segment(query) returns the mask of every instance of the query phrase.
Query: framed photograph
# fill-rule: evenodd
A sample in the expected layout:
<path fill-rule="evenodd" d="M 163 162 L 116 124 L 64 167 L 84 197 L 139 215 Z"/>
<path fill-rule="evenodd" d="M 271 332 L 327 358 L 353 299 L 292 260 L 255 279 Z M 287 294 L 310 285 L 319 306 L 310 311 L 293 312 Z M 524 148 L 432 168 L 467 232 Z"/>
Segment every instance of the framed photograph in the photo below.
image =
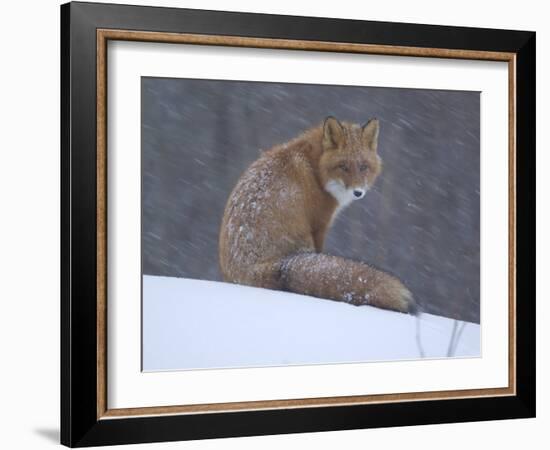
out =
<path fill-rule="evenodd" d="M 61 442 L 70 447 L 531 417 L 535 416 L 535 33 L 531 32 L 71 2 L 61 7 L 61 202 L 62 206 L 61 253 Z"/>

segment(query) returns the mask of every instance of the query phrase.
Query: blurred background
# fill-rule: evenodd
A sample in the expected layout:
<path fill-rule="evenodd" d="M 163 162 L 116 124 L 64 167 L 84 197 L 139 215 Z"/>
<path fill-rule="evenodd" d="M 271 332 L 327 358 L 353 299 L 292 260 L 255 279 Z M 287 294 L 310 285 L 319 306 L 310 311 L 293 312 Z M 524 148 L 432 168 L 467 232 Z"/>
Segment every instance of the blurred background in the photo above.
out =
<path fill-rule="evenodd" d="M 142 271 L 147 274 L 221 281 L 218 263 L 218 233 L 226 201 L 242 172 L 259 156 L 259 152 L 291 139 L 308 128 L 320 124 L 327 115 L 362 124 L 374 116 L 380 120 L 379 152 L 385 166 L 374 187 L 363 200 L 355 202 L 341 212 L 327 236 L 324 252 L 364 261 L 396 275 L 407 285 L 426 312 L 479 323 L 480 261 L 479 251 L 480 209 L 479 191 L 480 179 L 479 137 L 480 133 L 480 97 L 478 92 L 223 81 L 153 78 L 143 77 L 142 83 Z"/>

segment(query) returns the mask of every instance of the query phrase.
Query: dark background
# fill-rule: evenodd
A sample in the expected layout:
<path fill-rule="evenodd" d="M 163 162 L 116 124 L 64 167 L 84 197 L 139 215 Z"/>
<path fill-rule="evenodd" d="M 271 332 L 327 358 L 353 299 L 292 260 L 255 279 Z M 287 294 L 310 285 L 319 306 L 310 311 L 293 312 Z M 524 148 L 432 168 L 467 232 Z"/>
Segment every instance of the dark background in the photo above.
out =
<path fill-rule="evenodd" d="M 374 187 L 363 200 L 354 202 L 339 215 L 327 237 L 325 252 L 365 261 L 397 275 L 410 289 L 427 312 L 479 323 L 480 260 L 479 255 L 479 169 L 480 101 L 478 92 L 383 88 L 152 78 L 142 78 L 142 261 L 144 274 L 194 278 L 221 281 L 217 253 L 219 229 L 226 201 L 239 176 L 259 155 L 259 151 L 288 140 L 332 114 L 340 120 L 364 123 L 373 116 L 380 119 L 379 151 L 385 167 Z"/>

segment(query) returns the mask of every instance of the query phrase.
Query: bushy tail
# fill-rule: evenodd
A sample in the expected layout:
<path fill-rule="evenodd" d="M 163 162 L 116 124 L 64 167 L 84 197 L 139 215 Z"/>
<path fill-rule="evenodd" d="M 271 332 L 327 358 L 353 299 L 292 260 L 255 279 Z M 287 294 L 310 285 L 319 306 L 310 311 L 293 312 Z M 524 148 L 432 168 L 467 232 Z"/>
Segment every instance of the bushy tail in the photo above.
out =
<path fill-rule="evenodd" d="M 286 258 L 281 263 L 280 272 L 283 288 L 292 292 L 345 302 L 355 305 L 371 305 L 377 307 L 415 314 L 419 311 L 410 291 L 398 279 L 391 275 L 360 262 L 333 256 L 317 253 L 299 253 Z"/>

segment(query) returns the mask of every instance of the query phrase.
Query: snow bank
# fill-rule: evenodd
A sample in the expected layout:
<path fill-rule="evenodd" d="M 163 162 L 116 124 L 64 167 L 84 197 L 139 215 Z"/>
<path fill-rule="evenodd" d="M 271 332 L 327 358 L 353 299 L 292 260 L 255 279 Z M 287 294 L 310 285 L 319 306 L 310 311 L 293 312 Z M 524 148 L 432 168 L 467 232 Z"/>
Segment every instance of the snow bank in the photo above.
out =
<path fill-rule="evenodd" d="M 143 370 L 150 371 L 207 368 L 218 368 L 318 364 L 413 359 L 421 358 L 419 340 L 425 358 L 446 357 L 456 321 L 424 313 L 420 318 L 367 306 L 357 307 L 342 303 L 295 294 L 217 282 L 154 276 L 143 276 Z M 480 357 L 480 327 L 475 323 L 459 322 L 457 329 L 463 328 L 454 353 L 455 357 Z"/>

